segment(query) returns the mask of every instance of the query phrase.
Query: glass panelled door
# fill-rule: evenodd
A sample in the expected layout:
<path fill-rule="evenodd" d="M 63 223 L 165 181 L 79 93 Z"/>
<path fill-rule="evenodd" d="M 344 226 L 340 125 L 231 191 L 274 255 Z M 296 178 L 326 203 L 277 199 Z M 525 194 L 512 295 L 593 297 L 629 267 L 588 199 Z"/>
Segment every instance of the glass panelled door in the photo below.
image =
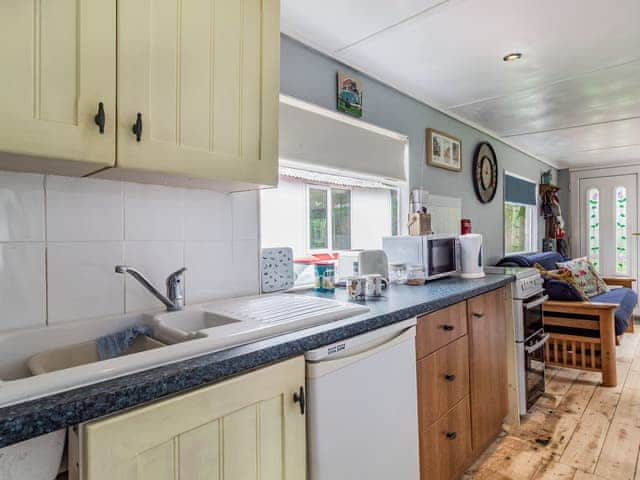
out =
<path fill-rule="evenodd" d="M 631 234 L 636 231 L 637 199 L 637 175 L 627 175 L 584 179 L 580 179 L 581 238 L 580 242 L 581 254 L 588 257 L 592 263 L 605 276 L 636 276 L 637 240 Z"/>

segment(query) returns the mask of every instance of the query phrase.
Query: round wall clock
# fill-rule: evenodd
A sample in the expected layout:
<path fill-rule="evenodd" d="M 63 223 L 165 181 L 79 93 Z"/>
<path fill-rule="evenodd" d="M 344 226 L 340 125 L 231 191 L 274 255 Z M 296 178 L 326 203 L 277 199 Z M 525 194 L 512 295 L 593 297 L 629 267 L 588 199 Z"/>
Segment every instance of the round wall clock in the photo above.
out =
<path fill-rule="evenodd" d="M 479 200 L 483 203 L 488 203 L 492 201 L 497 191 L 498 173 L 498 167 L 496 155 L 491 145 L 487 142 L 481 142 L 476 148 L 474 157 L 472 170 L 474 189 Z"/>

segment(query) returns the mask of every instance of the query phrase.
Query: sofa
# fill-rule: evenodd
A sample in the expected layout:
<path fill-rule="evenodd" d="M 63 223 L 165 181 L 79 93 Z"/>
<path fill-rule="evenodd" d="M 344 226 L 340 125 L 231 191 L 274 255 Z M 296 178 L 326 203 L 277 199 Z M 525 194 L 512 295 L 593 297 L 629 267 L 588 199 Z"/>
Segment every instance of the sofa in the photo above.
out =
<path fill-rule="evenodd" d="M 588 301 L 584 301 L 581 296 L 570 283 L 555 279 L 545 279 L 544 289 L 550 299 L 543 305 L 545 330 L 551 335 L 545 349 L 545 360 L 548 365 L 552 365 L 589 371 L 598 371 L 602 373 L 604 386 L 617 386 L 616 355 L 616 345 L 620 344 L 623 333 L 634 331 L 633 312 L 638 300 L 636 292 L 632 289 L 634 279 L 627 277 L 603 277 L 604 281 L 611 289 L 607 292 L 590 297 Z M 537 264 L 550 271 L 556 269 L 558 263 L 569 260 L 556 252 L 546 252 L 526 255 L 514 255 L 503 258 L 497 265 L 502 266 L 532 267 Z"/>

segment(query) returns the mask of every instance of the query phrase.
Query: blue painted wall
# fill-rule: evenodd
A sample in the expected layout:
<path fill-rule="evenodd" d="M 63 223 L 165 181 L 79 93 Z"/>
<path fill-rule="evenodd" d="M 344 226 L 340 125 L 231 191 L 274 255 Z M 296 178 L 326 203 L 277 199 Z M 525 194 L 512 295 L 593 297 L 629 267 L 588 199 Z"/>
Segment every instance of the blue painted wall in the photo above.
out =
<path fill-rule="evenodd" d="M 412 188 L 422 187 L 434 194 L 453 196 L 462 199 L 464 217 L 472 218 L 474 232 L 483 233 L 485 240 L 485 254 L 489 264 L 496 261 L 503 255 L 503 184 L 501 175 L 495 199 L 489 205 L 482 204 L 476 199 L 471 179 L 472 154 L 477 144 L 482 141 L 489 141 L 495 150 L 501 171 L 506 170 L 539 182 L 542 171 L 549 170 L 549 166 L 515 149 L 392 88 L 346 66 L 288 37 L 283 35 L 281 49 L 281 92 L 288 95 L 331 109 L 336 109 L 336 74 L 339 70 L 358 75 L 363 79 L 363 93 L 364 121 L 407 135 L 410 143 L 410 183 Z M 460 174 L 425 165 L 425 128 L 436 128 L 462 140 L 463 170 Z M 543 227 L 540 221 L 538 234 L 542 239 Z M 553 169 L 554 178 L 558 173 Z"/>

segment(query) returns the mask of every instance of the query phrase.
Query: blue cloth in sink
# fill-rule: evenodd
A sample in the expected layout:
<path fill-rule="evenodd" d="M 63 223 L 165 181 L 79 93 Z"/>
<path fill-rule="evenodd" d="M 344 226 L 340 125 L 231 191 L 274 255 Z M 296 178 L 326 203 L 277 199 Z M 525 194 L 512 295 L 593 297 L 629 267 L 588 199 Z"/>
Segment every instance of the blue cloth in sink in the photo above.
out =
<path fill-rule="evenodd" d="M 138 337 L 142 335 L 151 337 L 152 331 L 151 327 L 147 326 L 137 326 L 112 334 L 101 337 L 96 340 L 98 354 L 101 360 L 104 360 L 116 357 L 122 355 Z"/>

